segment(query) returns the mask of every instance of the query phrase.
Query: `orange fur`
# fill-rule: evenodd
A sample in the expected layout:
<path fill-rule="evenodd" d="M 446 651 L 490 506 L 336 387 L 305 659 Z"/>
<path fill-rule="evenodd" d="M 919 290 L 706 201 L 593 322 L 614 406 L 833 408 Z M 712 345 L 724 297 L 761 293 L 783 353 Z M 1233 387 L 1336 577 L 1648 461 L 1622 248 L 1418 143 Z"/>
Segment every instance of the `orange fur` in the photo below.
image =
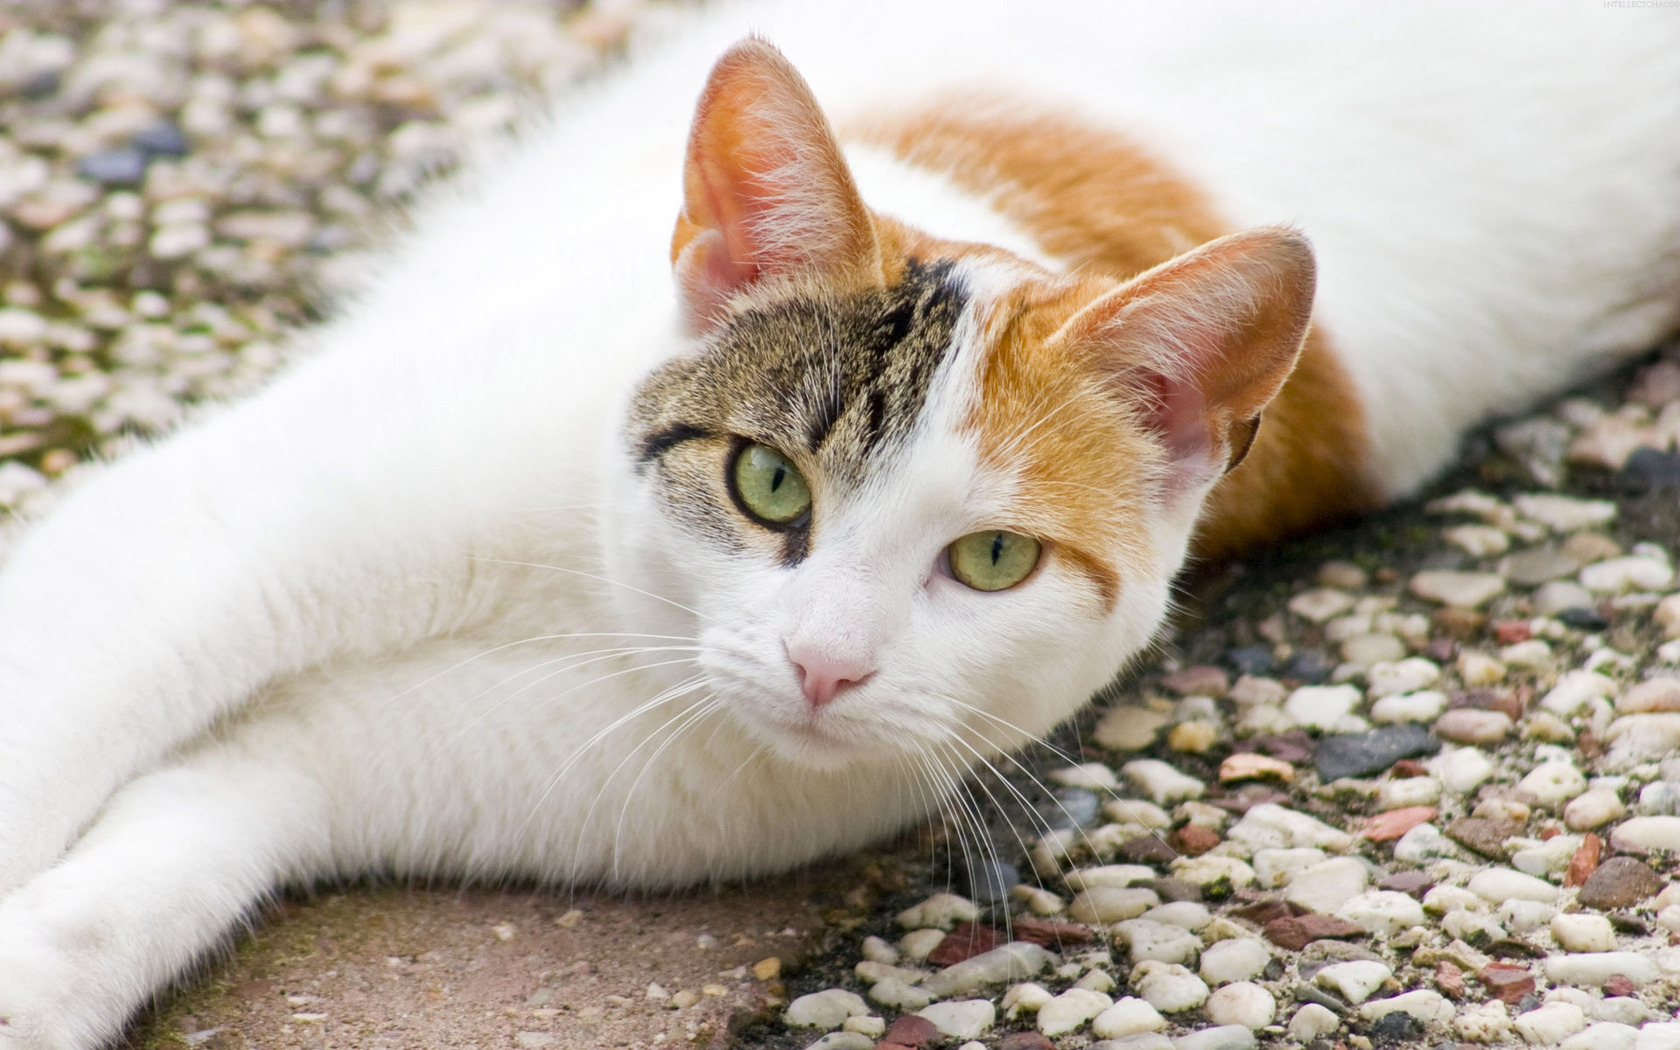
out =
<path fill-rule="evenodd" d="M 1052 114 L 1022 114 L 1019 107 L 978 103 L 971 97 L 851 124 L 847 136 L 937 172 L 990 201 L 1075 273 L 1124 280 L 1228 232 L 1208 200 L 1189 182 L 1123 138 Z M 1216 487 L 1199 527 L 1195 549 L 1205 557 L 1234 556 L 1377 504 L 1377 493 L 1367 474 L 1367 442 L 1358 395 L 1321 331 L 1308 335 L 1294 372 L 1271 403 L 1245 460 Z M 1034 383 L 1049 391 L 1065 387 L 1065 362 L 1002 340 L 986 379 L 985 398 L 1013 408 L 981 408 L 985 433 L 1006 434 L 1027 423 Z M 1090 466 L 1098 461 L 1125 464 L 1132 450 L 1093 444 L 1090 434 L 1074 433 L 1065 438 L 1045 436 L 1036 446 L 1044 459 L 1069 457 L 1094 476 L 1125 472 Z M 1101 293 L 1086 286 L 1084 303 Z M 1115 488 L 1110 499 L 1125 500 L 1126 493 Z"/>

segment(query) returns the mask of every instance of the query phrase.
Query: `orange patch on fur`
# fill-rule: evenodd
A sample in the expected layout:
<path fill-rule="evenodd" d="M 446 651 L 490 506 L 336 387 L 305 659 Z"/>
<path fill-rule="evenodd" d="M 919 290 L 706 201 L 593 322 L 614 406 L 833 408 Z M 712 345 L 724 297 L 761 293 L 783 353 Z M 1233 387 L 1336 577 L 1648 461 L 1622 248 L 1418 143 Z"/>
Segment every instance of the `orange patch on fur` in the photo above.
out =
<path fill-rule="evenodd" d="M 1024 115 L 1018 105 L 977 102 L 971 97 L 849 125 L 846 138 L 883 148 L 989 201 L 1076 273 L 1109 278 L 1075 291 L 1075 301 L 1023 303 L 1003 326 L 982 378 L 984 397 L 976 423 L 986 434 L 1007 436 L 1032 425 L 1055 397 L 1085 402 L 1065 359 L 1044 349 L 1043 342 L 1075 309 L 1125 280 L 1230 231 L 1197 187 L 1118 135 L 1049 113 Z M 1213 559 L 1234 556 L 1374 506 L 1380 501 L 1369 476 L 1368 441 L 1357 391 L 1320 331 L 1307 337 L 1298 365 L 1270 406 L 1245 460 L 1214 489 L 1197 529 L 1196 553 Z M 1068 422 L 1034 443 L 1029 475 L 1061 490 L 1053 499 L 1080 499 L 1093 505 L 1076 513 L 1092 529 L 1116 525 L 1102 504 L 1125 506 L 1140 495 L 1135 463 L 1148 462 L 1147 451 L 1100 439 L 1122 432 L 1094 422 L 1101 413 L 1091 406 L 1072 413 L 1090 424 Z M 1084 491 L 1059 474 L 1051 461 L 1079 465 Z"/>

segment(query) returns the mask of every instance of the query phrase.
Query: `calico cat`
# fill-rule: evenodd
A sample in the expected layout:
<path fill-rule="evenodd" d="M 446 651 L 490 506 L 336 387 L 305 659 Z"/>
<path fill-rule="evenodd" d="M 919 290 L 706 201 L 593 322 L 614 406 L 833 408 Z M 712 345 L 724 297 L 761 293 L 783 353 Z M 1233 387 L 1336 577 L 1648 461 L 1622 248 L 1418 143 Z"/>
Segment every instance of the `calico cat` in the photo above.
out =
<path fill-rule="evenodd" d="M 362 299 L 298 345 L 292 368 L 267 388 L 93 474 L 26 535 L 0 579 L 0 1047 L 96 1047 L 280 885 L 365 874 L 659 887 L 773 871 L 862 845 L 926 815 L 969 764 L 1045 734 L 1151 641 L 1189 551 L 1225 557 L 1407 494 L 1446 462 L 1462 429 L 1648 346 L 1680 320 L 1680 19 L 1593 7 L 1359 9 L 970 4 L 897 3 L 713 8 L 558 105 L 553 119 L 437 197 Z"/>

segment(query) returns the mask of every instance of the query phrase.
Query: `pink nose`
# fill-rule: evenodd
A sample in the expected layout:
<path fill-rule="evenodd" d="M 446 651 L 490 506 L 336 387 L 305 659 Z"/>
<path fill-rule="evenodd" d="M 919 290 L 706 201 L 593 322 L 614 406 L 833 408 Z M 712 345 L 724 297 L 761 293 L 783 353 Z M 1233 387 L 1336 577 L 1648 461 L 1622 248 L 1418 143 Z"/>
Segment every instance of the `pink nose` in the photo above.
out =
<path fill-rule="evenodd" d="M 789 658 L 798 673 L 803 694 L 813 709 L 821 708 L 831 702 L 842 690 L 862 683 L 874 673 L 874 669 L 861 665 L 859 661 L 814 654 L 796 654 L 790 650 Z"/>

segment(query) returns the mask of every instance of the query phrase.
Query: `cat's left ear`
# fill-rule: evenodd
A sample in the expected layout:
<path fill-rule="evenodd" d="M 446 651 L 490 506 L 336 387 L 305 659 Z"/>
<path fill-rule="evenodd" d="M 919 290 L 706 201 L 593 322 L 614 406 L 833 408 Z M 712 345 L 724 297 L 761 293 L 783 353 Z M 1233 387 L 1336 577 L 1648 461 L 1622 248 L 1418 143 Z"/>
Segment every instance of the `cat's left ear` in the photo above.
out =
<path fill-rule="evenodd" d="M 1109 387 L 1134 404 L 1169 454 L 1172 484 L 1194 488 L 1229 471 L 1245 457 L 1259 429 L 1261 413 L 1282 387 L 1295 366 L 1309 326 L 1315 287 L 1315 261 L 1309 242 L 1295 230 L 1269 226 L 1218 238 L 1144 273 L 1078 312 L 1058 334 L 1097 368 Z"/>
<path fill-rule="evenodd" d="M 672 253 L 686 328 L 700 334 L 717 325 L 730 298 L 758 282 L 780 276 L 811 275 L 838 289 L 860 287 L 881 281 L 881 252 L 873 222 L 858 193 L 834 133 L 803 78 L 777 49 L 761 39 L 749 38 L 734 45 L 716 63 L 701 96 L 689 137 L 684 175 L 684 203 L 673 238 Z"/>

